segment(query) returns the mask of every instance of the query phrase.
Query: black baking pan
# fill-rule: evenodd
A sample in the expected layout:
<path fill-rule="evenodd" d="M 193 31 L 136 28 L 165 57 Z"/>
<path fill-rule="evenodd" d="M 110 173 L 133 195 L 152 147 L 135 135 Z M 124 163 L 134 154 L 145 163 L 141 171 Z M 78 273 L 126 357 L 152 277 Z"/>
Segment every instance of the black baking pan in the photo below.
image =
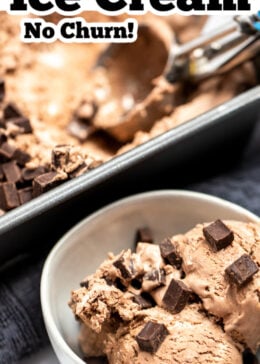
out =
<path fill-rule="evenodd" d="M 92 171 L 78 178 L 65 183 L 61 186 L 8 213 L 0 218 L 0 264 L 23 252 L 48 248 L 67 230 L 79 220 L 96 209 L 123 196 L 142 191 L 157 188 L 174 187 L 180 185 L 185 180 L 189 182 L 215 172 L 217 168 L 227 168 L 239 158 L 239 152 L 258 118 L 260 102 L 260 87 L 255 87 L 226 103 L 153 139 L 142 145 L 122 155 L 115 158 Z"/>

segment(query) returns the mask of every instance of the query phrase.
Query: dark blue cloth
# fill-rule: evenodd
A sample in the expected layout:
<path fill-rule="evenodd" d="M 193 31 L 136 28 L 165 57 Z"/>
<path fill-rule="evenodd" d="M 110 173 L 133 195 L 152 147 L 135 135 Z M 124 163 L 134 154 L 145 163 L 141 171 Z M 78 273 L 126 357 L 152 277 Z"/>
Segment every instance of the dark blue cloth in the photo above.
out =
<path fill-rule="evenodd" d="M 46 331 L 45 331 L 41 313 L 39 293 L 41 268 L 45 257 L 42 256 L 37 259 L 35 257 L 22 259 L 19 263 L 13 265 L 0 274 L 0 364 L 10 364 L 14 363 L 19 359 L 37 350 L 48 342 Z M 185 187 L 194 190 L 215 195 L 239 204 L 260 215 L 260 122 L 249 141 L 244 153 L 229 171 L 219 175 L 206 179 L 202 182 L 196 183 Z"/>
<path fill-rule="evenodd" d="M 202 182 L 196 183 L 187 188 L 200 192 L 211 194 L 223 198 L 240 205 L 260 216 L 260 121 L 256 126 L 253 133 L 243 154 L 238 156 L 239 160 L 237 160 L 234 167 L 231 166 L 229 171 L 211 178 Z M 231 142 L 230 148 L 232 148 L 232 144 Z"/>

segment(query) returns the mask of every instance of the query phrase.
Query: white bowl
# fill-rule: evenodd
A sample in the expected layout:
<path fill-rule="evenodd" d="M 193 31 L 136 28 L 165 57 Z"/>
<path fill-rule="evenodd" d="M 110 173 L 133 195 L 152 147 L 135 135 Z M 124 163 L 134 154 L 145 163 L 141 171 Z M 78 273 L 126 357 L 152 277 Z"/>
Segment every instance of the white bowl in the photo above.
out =
<path fill-rule="evenodd" d="M 260 221 L 257 216 L 238 206 L 218 198 L 203 194 L 185 191 L 176 191 L 167 190 L 141 194 L 121 200 L 104 208 L 85 219 L 65 235 L 52 250 L 44 266 L 41 284 L 41 301 L 44 319 L 50 340 L 59 359 L 62 364 L 83 364 L 78 346 L 78 324 L 67 304 L 69 300 L 71 290 L 79 287 L 79 283 L 85 276 L 94 272 L 110 251 L 117 253 L 133 244 L 135 231 L 138 227 L 147 226 L 151 227 L 156 241 L 160 241 L 165 237 L 184 232 L 190 229 L 198 223 L 219 219 L 232 219 L 242 221 Z"/>

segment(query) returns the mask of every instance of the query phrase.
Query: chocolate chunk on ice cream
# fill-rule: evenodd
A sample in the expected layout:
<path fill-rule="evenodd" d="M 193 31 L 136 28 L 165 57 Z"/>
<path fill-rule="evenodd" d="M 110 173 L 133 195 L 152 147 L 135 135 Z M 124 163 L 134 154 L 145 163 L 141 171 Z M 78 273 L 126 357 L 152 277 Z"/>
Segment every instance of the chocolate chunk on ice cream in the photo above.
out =
<path fill-rule="evenodd" d="M 181 257 L 180 257 L 178 251 L 177 253 L 176 248 L 173 242 L 169 239 L 164 239 L 160 244 L 160 249 L 162 257 L 170 264 L 174 266 L 178 269 L 181 267 L 182 261 Z"/>
<path fill-rule="evenodd" d="M 152 353 L 156 352 L 168 334 L 168 332 L 164 324 L 156 323 L 157 322 L 148 321 L 142 329 L 137 335 L 136 337 L 136 341 L 137 341 L 141 351 L 144 351 Z"/>
<path fill-rule="evenodd" d="M 230 245 L 234 238 L 234 234 L 233 233 L 221 220 L 218 220 L 213 223 L 203 228 L 203 232 L 205 237 L 207 241 L 210 245 L 212 249 L 216 252 L 227 247 L 229 245 Z"/>
<path fill-rule="evenodd" d="M 154 241 L 152 233 L 150 228 L 148 227 L 141 227 L 136 231 L 135 240 L 135 244 L 136 246 L 139 242 L 150 243 L 152 244 Z"/>
<path fill-rule="evenodd" d="M 256 263 L 252 260 L 250 256 L 246 254 L 244 254 L 238 259 L 228 267 L 227 267 L 225 271 L 230 281 L 240 286 L 249 282 L 253 277 L 259 270 L 259 269 Z"/>

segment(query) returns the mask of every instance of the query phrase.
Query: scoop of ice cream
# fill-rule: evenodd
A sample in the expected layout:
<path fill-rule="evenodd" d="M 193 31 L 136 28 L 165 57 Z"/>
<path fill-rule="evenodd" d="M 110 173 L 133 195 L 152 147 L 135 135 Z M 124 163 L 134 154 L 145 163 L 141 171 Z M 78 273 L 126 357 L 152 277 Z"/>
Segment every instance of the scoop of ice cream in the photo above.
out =
<path fill-rule="evenodd" d="M 189 90 L 184 89 L 185 99 L 181 104 L 174 108 L 173 112 L 169 115 L 157 120 L 148 133 L 140 130 L 136 133 L 132 142 L 123 146 L 118 152 L 119 155 L 159 135 L 210 110 L 229 100 L 234 96 L 247 89 L 255 85 L 257 80 L 255 68 L 249 61 L 240 67 L 231 71 L 226 75 L 216 76 L 201 82 L 199 86 Z M 176 90 L 174 91 L 174 97 L 176 97 Z"/>
<path fill-rule="evenodd" d="M 234 233 L 234 239 L 230 245 L 216 252 L 213 252 L 203 233 L 203 228 L 209 224 L 200 224 L 183 236 L 175 239 L 174 243 L 178 250 L 183 260 L 182 267 L 186 275 L 185 281 L 188 286 L 202 299 L 204 307 L 208 312 L 219 318 L 223 319 L 225 332 L 231 336 L 235 342 L 239 343 L 255 352 L 260 344 L 260 271 L 256 272 L 251 280 L 240 286 L 231 282 L 224 271 L 244 255 L 249 256 L 256 265 L 260 266 L 260 225 L 252 223 L 248 223 L 229 221 L 224 224 Z"/>
<path fill-rule="evenodd" d="M 156 307 L 146 310 L 145 314 L 138 317 L 127 328 L 123 326 L 114 334 L 109 334 L 106 341 L 105 350 L 110 364 L 139 363 L 163 363 L 167 364 L 182 363 L 220 363 L 227 364 L 242 363 L 240 354 L 232 344 L 228 336 L 216 325 L 198 311 L 199 307 L 195 304 L 189 306 L 179 314 L 173 315 L 163 309 Z M 160 345 L 158 349 L 155 353 L 151 353 L 141 350 L 136 339 L 136 338 L 147 322 L 163 323 L 168 330 L 168 334 Z"/>

